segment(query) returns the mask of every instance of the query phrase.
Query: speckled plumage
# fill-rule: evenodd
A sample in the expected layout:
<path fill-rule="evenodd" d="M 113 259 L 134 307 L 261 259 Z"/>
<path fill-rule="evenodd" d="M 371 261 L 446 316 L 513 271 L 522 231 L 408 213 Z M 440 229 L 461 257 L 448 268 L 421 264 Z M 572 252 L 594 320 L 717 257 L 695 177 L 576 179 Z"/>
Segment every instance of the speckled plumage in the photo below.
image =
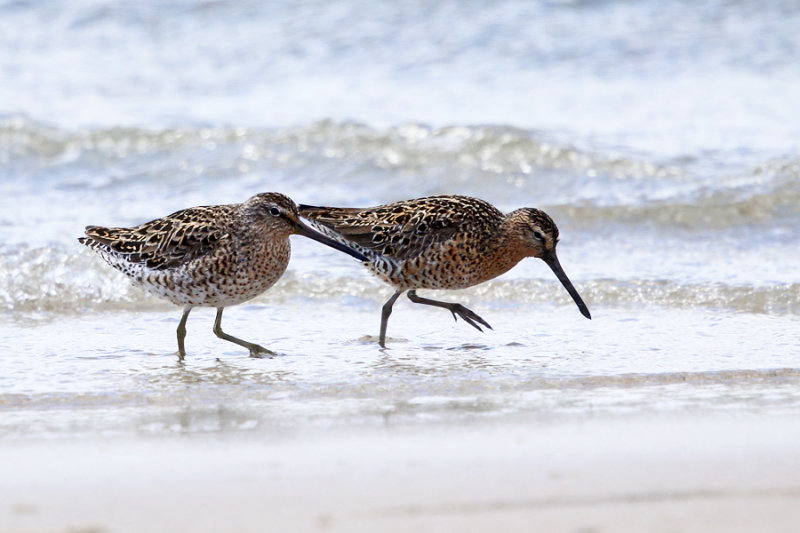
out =
<path fill-rule="evenodd" d="M 398 296 L 407 290 L 411 301 L 445 308 L 480 330 L 479 324 L 492 328 L 482 319 L 464 306 L 420 298 L 415 289 L 460 289 L 470 287 L 498 276 L 509 270 L 525 257 L 538 257 L 545 260 L 568 290 L 583 314 L 590 319 L 589 312 L 561 268 L 555 253 L 559 235 L 556 225 L 546 213 L 538 209 L 522 208 L 505 215 L 489 203 L 479 199 L 463 196 L 445 195 L 408 200 L 370 208 L 342 208 L 299 205 L 300 215 L 310 220 L 312 225 L 327 235 L 361 252 L 369 258 L 368 267 L 375 275 L 395 288 L 396 292 L 384 307 L 379 344 L 384 345 L 386 324 L 392 305 Z"/>
<path fill-rule="evenodd" d="M 219 336 L 248 348 L 253 356 L 270 352 L 262 347 L 230 336 L 221 331 L 222 308 L 251 300 L 268 289 L 281 277 L 287 266 L 290 256 L 289 236 L 298 233 L 348 253 L 359 259 L 365 259 L 362 255 L 311 230 L 300 221 L 295 203 L 286 196 L 276 193 L 261 193 L 240 204 L 192 207 L 131 228 L 86 227 L 86 235 L 78 241 L 94 250 L 108 263 L 124 273 L 137 285 L 185 309 L 178 331 L 179 356 L 184 356 L 185 321 L 190 310 L 197 306 L 216 307 L 218 311 L 214 331 Z"/>

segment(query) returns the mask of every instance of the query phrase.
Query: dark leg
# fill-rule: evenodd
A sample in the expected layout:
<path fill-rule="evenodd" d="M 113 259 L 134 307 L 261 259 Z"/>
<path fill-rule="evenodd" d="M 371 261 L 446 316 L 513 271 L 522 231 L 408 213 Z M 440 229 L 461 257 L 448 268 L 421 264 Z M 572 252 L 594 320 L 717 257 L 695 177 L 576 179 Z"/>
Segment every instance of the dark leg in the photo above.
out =
<path fill-rule="evenodd" d="M 401 290 L 394 293 L 390 299 L 386 302 L 382 308 L 382 312 L 380 332 L 379 343 L 380 346 L 385 348 L 385 339 L 388 319 L 392 312 L 392 307 L 397 299 L 404 291 Z"/>
<path fill-rule="evenodd" d="M 185 356 L 185 352 L 184 341 L 186 334 L 186 324 L 188 316 L 193 307 L 187 305 L 184 309 L 183 314 L 178 326 L 177 331 L 177 337 L 179 352 L 178 350 L 179 359 L 182 360 Z"/>
<path fill-rule="evenodd" d="M 219 307 L 217 311 L 213 332 L 220 338 L 234 343 L 247 348 L 250 352 L 250 357 L 260 357 L 264 354 L 270 355 L 274 355 L 276 354 L 259 345 L 251 343 L 224 333 L 221 328 L 221 323 L 223 308 Z"/>
<path fill-rule="evenodd" d="M 408 297 L 412 302 L 427 305 L 444 308 L 448 310 L 452 313 L 455 320 L 460 317 L 466 322 L 480 331 L 483 331 L 477 323 L 479 323 L 487 328 L 492 329 L 490 325 L 479 316 L 472 311 L 460 304 L 456 303 L 451 303 L 422 298 L 417 295 L 415 290 L 408 291 Z"/>

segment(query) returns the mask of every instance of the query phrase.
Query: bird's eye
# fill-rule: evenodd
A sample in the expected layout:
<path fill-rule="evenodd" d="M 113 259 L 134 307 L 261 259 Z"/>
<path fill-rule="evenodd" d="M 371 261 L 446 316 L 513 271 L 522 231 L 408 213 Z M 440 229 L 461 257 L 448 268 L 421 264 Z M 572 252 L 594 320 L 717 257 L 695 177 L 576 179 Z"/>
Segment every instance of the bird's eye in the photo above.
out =
<path fill-rule="evenodd" d="M 544 241 L 544 237 L 542 233 L 538 231 L 534 231 L 533 234 L 534 238 L 539 241 Z"/>
<path fill-rule="evenodd" d="M 280 216 L 281 212 L 280 211 L 277 207 L 273 207 L 269 209 L 269 213 L 274 216 Z"/>

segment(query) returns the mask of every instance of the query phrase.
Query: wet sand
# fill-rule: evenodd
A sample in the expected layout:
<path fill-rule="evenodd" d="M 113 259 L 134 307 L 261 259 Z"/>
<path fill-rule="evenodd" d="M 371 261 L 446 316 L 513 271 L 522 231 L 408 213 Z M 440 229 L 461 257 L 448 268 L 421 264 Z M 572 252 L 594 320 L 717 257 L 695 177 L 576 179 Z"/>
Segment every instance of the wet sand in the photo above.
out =
<path fill-rule="evenodd" d="M 355 429 L 308 429 L 276 435 L 261 431 L 158 437 L 65 439 L 0 443 L 0 532 L 348 531 L 379 532 L 422 531 L 675 532 L 795 532 L 800 518 L 800 424 L 792 416 L 762 416 L 712 411 L 702 414 L 662 414 L 551 420 L 517 419 L 468 423 L 458 427 L 427 423 Z"/>

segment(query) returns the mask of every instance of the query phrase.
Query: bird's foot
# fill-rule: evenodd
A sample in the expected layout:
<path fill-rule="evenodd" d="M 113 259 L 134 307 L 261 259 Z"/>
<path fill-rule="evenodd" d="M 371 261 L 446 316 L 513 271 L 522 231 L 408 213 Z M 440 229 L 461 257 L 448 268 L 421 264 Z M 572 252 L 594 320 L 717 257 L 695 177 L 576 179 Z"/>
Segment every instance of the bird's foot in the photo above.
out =
<path fill-rule="evenodd" d="M 256 344 L 252 344 L 248 346 L 250 353 L 250 357 L 255 358 L 269 358 L 278 354 L 261 346 Z"/>
<path fill-rule="evenodd" d="M 493 329 L 485 320 L 469 309 L 458 303 L 453 303 L 448 308 L 457 322 L 458 317 L 460 317 L 470 325 L 482 332 L 482 328 L 478 324 L 478 323 L 490 329 Z"/>

